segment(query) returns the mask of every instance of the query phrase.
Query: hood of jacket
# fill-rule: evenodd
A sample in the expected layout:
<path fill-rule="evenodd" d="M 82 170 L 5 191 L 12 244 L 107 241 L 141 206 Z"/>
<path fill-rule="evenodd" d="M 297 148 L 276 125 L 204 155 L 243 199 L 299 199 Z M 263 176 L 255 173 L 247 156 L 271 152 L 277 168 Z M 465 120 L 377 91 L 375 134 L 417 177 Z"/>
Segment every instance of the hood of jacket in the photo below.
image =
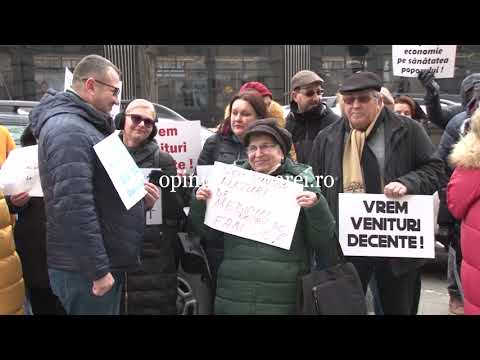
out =
<path fill-rule="evenodd" d="M 96 127 L 101 132 L 108 135 L 114 131 L 112 119 L 110 115 L 99 111 L 79 97 L 78 95 L 71 91 L 61 92 L 57 92 L 49 90 L 36 107 L 30 112 L 29 117 L 31 129 L 34 136 L 38 139 L 42 128 L 50 118 L 60 114 L 71 114 L 79 116 Z"/>
<path fill-rule="evenodd" d="M 449 158 L 450 163 L 454 166 L 459 166 L 472 169 L 476 169 L 480 168 L 480 113 L 477 112 L 470 120 L 470 130 L 465 136 L 460 138 L 459 142 L 455 145 Z"/>
<path fill-rule="evenodd" d="M 462 104 L 464 107 L 470 102 L 471 98 L 467 98 L 466 95 L 467 92 L 474 87 L 475 83 L 480 82 L 480 73 L 474 73 L 468 76 L 462 81 L 460 89 L 460 95 L 462 100 Z"/>

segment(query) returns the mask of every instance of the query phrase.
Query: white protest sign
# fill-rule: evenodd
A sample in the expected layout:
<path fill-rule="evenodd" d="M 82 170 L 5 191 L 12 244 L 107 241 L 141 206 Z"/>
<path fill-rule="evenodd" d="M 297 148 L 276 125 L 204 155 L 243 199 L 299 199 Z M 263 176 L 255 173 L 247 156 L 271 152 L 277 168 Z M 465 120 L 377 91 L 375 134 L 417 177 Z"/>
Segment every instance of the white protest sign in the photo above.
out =
<path fill-rule="evenodd" d="M 382 194 L 339 193 L 339 239 L 344 255 L 349 256 L 368 256 L 418 258 L 434 258 L 434 212 L 433 195 L 409 195 L 396 199 L 388 198 Z"/>
<path fill-rule="evenodd" d="M 456 54 L 456 45 L 392 45 L 392 55 L 393 75 L 404 77 L 417 77 L 420 70 L 429 69 L 434 73 L 436 78 L 453 78 L 454 74 Z"/>
<path fill-rule="evenodd" d="M 289 250 L 299 215 L 300 208 L 296 201 L 296 195 L 304 189 L 302 185 L 276 177 L 240 168 L 236 166 L 216 162 L 209 177 L 208 186 L 212 192 L 212 196 L 207 202 L 207 208 L 205 216 L 205 224 L 217 230 L 278 247 Z"/>
<path fill-rule="evenodd" d="M 144 178 L 142 173 L 129 153 L 119 138 L 117 134 L 113 133 L 95 145 L 94 149 L 108 174 L 114 186 L 126 208 L 128 210 L 146 195 L 144 188 Z"/>
<path fill-rule="evenodd" d="M 208 178 L 210 175 L 213 169 L 214 165 L 198 165 L 196 168 L 197 177 L 198 181 L 197 185 L 201 185 L 208 182 Z"/>
<path fill-rule="evenodd" d="M 161 150 L 169 153 L 175 159 L 177 171 L 180 174 L 191 174 L 196 166 L 197 160 L 201 151 L 201 143 L 200 130 L 201 128 L 200 121 L 173 121 L 161 120 L 156 124 L 158 131 L 156 138 L 157 141 Z"/>
<path fill-rule="evenodd" d="M 31 197 L 43 197 L 38 168 L 38 145 L 24 147 L 13 149 L 10 153 L 0 170 L 0 186 L 5 195 L 14 195 L 23 192 L 28 192 Z"/>
<path fill-rule="evenodd" d="M 64 87 L 64 91 L 65 91 L 71 87 L 73 80 L 73 74 L 69 69 L 68 67 L 65 67 L 65 76 Z"/>
<path fill-rule="evenodd" d="M 160 193 L 160 197 L 155 203 L 152 209 L 148 210 L 146 213 L 146 225 L 155 225 L 162 224 L 162 194 L 161 189 L 157 186 Z M 154 171 L 161 171 L 161 168 L 140 168 L 143 174 L 145 182 L 150 182 L 150 174 Z"/>

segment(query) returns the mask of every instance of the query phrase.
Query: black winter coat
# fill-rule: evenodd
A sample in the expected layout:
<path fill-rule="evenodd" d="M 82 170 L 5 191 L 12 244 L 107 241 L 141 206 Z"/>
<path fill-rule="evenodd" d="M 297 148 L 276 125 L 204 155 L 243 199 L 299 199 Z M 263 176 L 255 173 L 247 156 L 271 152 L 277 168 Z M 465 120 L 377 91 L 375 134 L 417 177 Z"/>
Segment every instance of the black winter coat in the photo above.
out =
<path fill-rule="evenodd" d="M 132 270 L 138 267 L 140 260 L 140 250 L 143 237 L 145 217 L 143 199 L 127 211 L 102 164 L 92 147 L 113 132 L 112 120 L 109 115 L 98 111 L 73 92 L 67 91 L 44 97 L 38 105 L 29 114 L 33 136 L 39 139 L 39 170 L 45 203 L 47 226 L 47 260 L 49 268 L 80 273 L 92 282 L 111 272 Z"/>
<path fill-rule="evenodd" d="M 410 195 L 431 195 L 440 188 L 440 182 L 444 177 L 443 163 L 434 153 L 434 147 L 422 126 L 416 121 L 395 114 L 384 108 L 381 112 L 377 121 L 384 121 L 385 143 L 385 162 L 384 177 L 385 185 L 395 180 L 405 185 Z M 342 167 L 345 134 L 350 128 L 347 120 L 343 117 L 317 135 L 313 147 L 311 162 L 315 175 L 330 175 L 334 177 L 334 186 L 330 188 L 322 187 L 322 191 L 338 224 L 338 193 L 343 192 Z M 394 273 L 398 275 L 405 273 L 424 264 L 424 260 L 407 258 L 388 258 Z"/>
<path fill-rule="evenodd" d="M 297 162 L 312 165 L 308 162 L 312 149 L 313 141 L 320 131 L 339 119 L 339 118 L 329 107 L 324 104 L 314 107 L 308 111 L 303 113 L 299 112 L 297 104 L 292 101 L 290 105 L 291 110 L 286 119 L 286 128 L 292 135 L 293 142 L 297 156 Z"/>
<path fill-rule="evenodd" d="M 150 315 L 176 315 L 177 285 L 177 263 L 176 254 L 177 232 L 184 216 L 182 197 L 178 190 L 176 193 L 170 192 L 170 188 L 163 188 L 161 193 L 163 224 L 159 225 L 145 225 L 145 233 L 141 255 L 142 262 L 138 271 L 126 273 L 122 301 L 121 312 L 125 314 Z M 152 139 L 144 145 L 137 148 L 127 148 L 137 164 L 140 168 L 161 168 L 164 175 L 176 176 L 176 168 L 174 160 L 170 154 L 161 151 L 156 141 Z"/>
<path fill-rule="evenodd" d="M 217 161 L 228 164 L 232 164 L 236 161 L 246 159 L 247 157 L 243 144 L 232 134 L 227 135 L 215 134 L 207 139 L 199 156 L 197 163 L 197 165 L 213 165 L 215 161 Z"/>

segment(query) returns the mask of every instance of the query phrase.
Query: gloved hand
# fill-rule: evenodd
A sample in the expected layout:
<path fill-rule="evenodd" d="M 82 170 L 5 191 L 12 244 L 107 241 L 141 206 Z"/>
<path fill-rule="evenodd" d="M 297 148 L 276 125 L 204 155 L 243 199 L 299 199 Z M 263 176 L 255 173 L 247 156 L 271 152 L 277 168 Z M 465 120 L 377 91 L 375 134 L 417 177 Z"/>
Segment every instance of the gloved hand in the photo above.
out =
<path fill-rule="evenodd" d="M 435 77 L 434 73 L 430 70 L 421 70 L 419 73 L 418 78 L 429 94 L 435 96 L 435 95 L 439 95 L 440 87 L 436 81 L 435 82 Z"/>

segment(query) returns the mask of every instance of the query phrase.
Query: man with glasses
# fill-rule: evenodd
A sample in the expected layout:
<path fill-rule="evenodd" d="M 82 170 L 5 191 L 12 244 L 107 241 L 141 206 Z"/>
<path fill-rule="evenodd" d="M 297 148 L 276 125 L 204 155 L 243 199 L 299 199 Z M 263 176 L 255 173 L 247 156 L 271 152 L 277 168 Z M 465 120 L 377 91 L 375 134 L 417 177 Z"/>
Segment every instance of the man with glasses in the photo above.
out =
<path fill-rule="evenodd" d="M 339 117 L 327 106 L 321 102 L 323 93 L 323 79 L 314 72 L 309 70 L 303 70 L 296 73 L 291 80 L 291 95 L 290 112 L 287 116 L 286 121 L 286 129 L 292 134 L 292 138 L 298 162 L 308 164 L 309 157 L 312 147 L 313 141 L 318 132 L 337 120 Z"/>
<path fill-rule="evenodd" d="M 384 106 L 380 92 L 382 84 L 378 76 L 370 72 L 355 73 L 345 80 L 340 89 L 343 100 L 345 114 L 341 119 L 318 135 L 314 142 L 311 161 L 315 175 L 332 175 L 336 182 L 331 188 L 321 187 L 323 192 L 338 223 L 338 194 L 343 192 L 384 194 L 388 197 L 397 198 L 406 195 L 430 195 L 439 189 L 439 179 L 443 178 L 444 174 L 442 161 L 434 155 L 435 149 L 424 129 L 419 123 L 395 114 Z M 415 283 L 419 268 L 424 264 L 424 259 L 405 258 L 353 257 L 349 260 L 356 266 L 365 292 L 372 273 L 376 278 L 381 302 L 385 314 L 410 314 L 414 299 Z"/>
<path fill-rule="evenodd" d="M 113 122 L 109 113 L 114 105 L 119 104 L 120 70 L 108 60 L 98 55 L 90 55 L 83 58 L 76 67 L 73 74 L 72 90 L 49 94 L 29 113 L 33 135 L 38 139 L 39 170 L 45 203 L 47 230 L 47 264 L 52 291 L 58 296 L 67 314 L 118 314 L 124 272 L 137 269 L 145 222 L 143 200 L 127 211 L 104 168 L 96 156 L 93 146 L 114 132 Z"/>

